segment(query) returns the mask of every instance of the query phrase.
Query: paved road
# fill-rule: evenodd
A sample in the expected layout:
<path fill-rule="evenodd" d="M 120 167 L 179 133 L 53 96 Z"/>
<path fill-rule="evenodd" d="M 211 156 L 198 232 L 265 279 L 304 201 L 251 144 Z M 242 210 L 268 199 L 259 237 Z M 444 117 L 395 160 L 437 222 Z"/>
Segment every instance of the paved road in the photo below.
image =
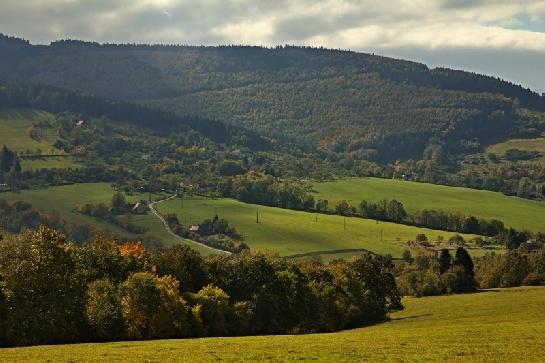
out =
<path fill-rule="evenodd" d="M 161 214 L 155 209 L 155 205 L 172 199 L 176 197 L 176 195 L 173 195 L 168 198 L 153 202 L 149 204 L 150 209 L 153 214 L 161 221 L 165 229 L 169 234 L 178 239 L 188 243 L 200 246 L 219 253 L 231 254 L 231 252 L 226 251 L 218 249 L 211 247 L 199 242 L 181 237 L 173 232 L 167 222 Z"/>

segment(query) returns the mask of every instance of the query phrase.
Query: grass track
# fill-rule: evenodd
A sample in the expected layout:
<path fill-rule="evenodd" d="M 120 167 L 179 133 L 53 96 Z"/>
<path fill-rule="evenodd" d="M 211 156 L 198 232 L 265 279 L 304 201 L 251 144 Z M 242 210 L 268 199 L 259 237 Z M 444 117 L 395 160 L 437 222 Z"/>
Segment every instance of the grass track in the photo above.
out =
<path fill-rule="evenodd" d="M 371 178 L 349 178 L 335 181 L 319 183 L 314 183 L 315 199 L 327 199 L 332 208 L 338 200 L 346 199 L 357 206 L 362 199 L 376 201 L 383 198 L 390 199 L 396 199 L 402 202 L 407 210 L 412 213 L 425 209 L 439 209 L 471 214 L 479 217 L 488 219 L 495 218 L 503 221 L 507 225 L 522 230 L 527 229 L 535 232 L 540 231 L 545 231 L 545 202 L 535 201 L 514 197 L 506 196 L 500 193 L 472 189 L 387 179 Z"/>
<path fill-rule="evenodd" d="M 0 361 L 52 361 L 56 362 L 79 361 L 107 362 L 114 361 L 164 362 L 169 361 L 196 362 L 221 361 L 274 361 L 310 360 L 323 362 L 400 361 L 536 362 L 545 361 L 545 312 L 542 307 L 545 296 L 545 287 L 501 289 L 493 291 L 447 296 L 404 299 L 406 310 L 392 314 L 390 322 L 337 333 L 291 336 L 270 336 L 149 341 L 28 347 L 0 350 Z"/>

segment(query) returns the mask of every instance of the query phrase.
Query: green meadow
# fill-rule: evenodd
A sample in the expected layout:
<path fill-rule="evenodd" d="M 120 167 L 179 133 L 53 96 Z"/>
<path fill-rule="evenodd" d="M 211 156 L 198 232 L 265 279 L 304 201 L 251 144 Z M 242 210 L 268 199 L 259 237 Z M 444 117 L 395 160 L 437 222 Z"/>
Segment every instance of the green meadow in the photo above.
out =
<path fill-rule="evenodd" d="M 34 153 L 51 154 L 57 152 L 52 146 L 58 138 L 52 134 L 45 134 L 38 140 L 32 139 L 28 133 L 28 128 L 34 123 L 54 119 L 53 115 L 49 113 L 27 109 L 2 109 L 0 112 L 0 146 L 5 145 L 10 149 L 20 154 L 29 151 Z M 37 158 L 21 158 L 21 165 L 24 170 L 29 170 L 45 168 L 74 168 L 80 165 L 71 156 L 44 156 Z"/>
<path fill-rule="evenodd" d="M 0 145 L 5 145 L 9 148 L 19 153 L 28 150 L 35 152 L 39 149 L 46 153 L 51 153 L 52 145 L 57 139 L 51 135 L 47 135 L 38 141 L 31 138 L 28 133 L 28 129 L 33 123 L 52 119 L 53 115 L 47 112 L 37 111 L 26 109 L 2 109 L 0 112 Z"/>
<path fill-rule="evenodd" d="M 20 159 L 21 165 L 23 170 L 50 169 L 61 169 L 76 168 L 81 167 L 81 164 L 76 161 L 70 156 L 46 156 L 48 157 L 28 158 L 24 158 Z"/>
<path fill-rule="evenodd" d="M 496 154 L 499 157 L 503 157 L 506 151 L 510 149 L 516 149 L 528 151 L 536 151 L 542 154 L 542 156 L 536 160 L 542 163 L 545 163 L 545 138 L 536 138 L 532 139 L 511 139 L 504 142 L 489 146 L 487 149 L 487 152 Z"/>
<path fill-rule="evenodd" d="M 285 256 L 323 251 L 338 251 L 340 256 L 329 253 L 316 253 L 326 259 L 357 254 L 346 249 L 363 249 L 382 254 L 390 254 L 395 257 L 400 257 L 405 247 L 404 242 L 414 239 L 417 234 L 424 233 L 430 240 L 434 240 L 440 235 L 448 239 L 453 233 L 384 222 L 358 218 L 346 218 L 339 216 L 310 213 L 244 203 L 231 199 L 215 199 L 195 198 L 182 200 L 176 199 L 160 204 L 157 209 L 163 214 L 172 213 L 177 214 L 179 221 L 188 225 L 200 223 L 207 218 L 211 218 L 217 213 L 220 218 L 224 218 L 238 230 L 244 237 L 251 250 L 276 253 Z M 259 223 L 256 222 L 259 215 Z"/>
<path fill-rule="evenodd" d="M 506 196 L 500 193 L 457 187 L 452 187 L 430 184 L 388 179 L 372 178 L 348 178 L 339 180 L 313 184 L 316 199 L 327 199 L 331 208 L 340 200 L 344 199 L 357 206 L 361 200 L 377 201 L 383 198 L 390 199 L 396 199 L 402 202 L 408 212 L 412 213 L 425 209 L 438 209 L 471 214 L 482 218 L 502 220 L 508 226 L 523 230 L 527 229 L 535 232 L 540 231 L 545 231 L 545 202 L 535 201 L 514 197 Z"/>
<path fill-rule="evenodd" d="M 303 255 L 302 257 L 319 257 L 326 261 L 337 258 L 347 258 L 359 254 L 364 250 L 400 257 L 406 247 L 405 242 L 414 239 L 417 234 L 424 233 L 432 241 L 441 235 L 447 240 L 453 233 L 391 223 L 358 218 L 345 218 L 340 216 L 319 214 L 248 204 L 230 199 L 216 199 L 194 198 L 185 200 L 175 199 L 156 205 L 157 210 L 163 214 L 176 213 L 181 223 L 189 225 L 200 223 L 207 218 L 212 218 L 216 212 L 221 217 L 226 219 L 241 233 L 252 250 L 266 252 L 277 253 L 282 256 Z M 14 201 L 21 200 L 28 202 L 38 209 L 46 212 L 56 210 L 68 221 L 93 224 L 102 229 L 109 230 L 130 238 L 138 237 L 115 226 L 85 215 L 74 212 L 76 205 L 83 203 L 109 203 L 114 191 L 108 183 L 86 183 L 23 191 L 16 193 L 1 193 L 0 198 Z M 147 234 L 163 240 L 166 244 L 185 243 L 165 231 L 161 222 L 150 211 L 145 215 L 133 215 L 134 224 L 149 227 Z M 133 202 L 148 198 L 144 195 L 126 195 L 127 200 Z M 211 250 L 190 242 L 186 242 L 204 254 L 209 254 Z M 471 249 L 471 254 L 475 256 L 484 254 L 487 250 Z M 153 201 L 165 196 L 154 195 Z M 256 213 L 259 213 L 259 223 L 256 223 Z M 472 235 L 465 235 L 465 239 L 470 239 Z"/>
<path fill-rule="evenodd" d="M 545 299 L 545 288 L 541 287 L 501 289 L 470 294 L 404 299 L 405 310 L 393 313 L 389 322 L 367 327 L 334 333 L 301 335 L 234 337 L 85 344 L 0 349 L 0 361 L 104 362 L 119 361 L 159 362 L 174 361 L 180 362 L 243 361 L 270 361 L 274 362 L 304 360 L 328 362 L 396 361 L 536 362 L 545 361 L 545 312 L 542 306 Z"/>
<path fill-rule="evenodd" d="M 13 201 L 18 200 L 23 200 L 33 205 L 36 209 L 47 212 L 55 210 L 59 211 L 65 220 L 80 223 L 89 223 L 99 228 L 112 231 L 124 236 L 132 238 L 136 236 L 114 225 L 74 212 L 76 205 L 83 203 L 102 203 L 109 204 L 114 191 L 108 183 L 84 183 L 72 185 L 52 187 L 44 189 L 32 190 L 28 190 L 17 193 L 4 193 L 0 194 L 0 198 Z M 209 254 L 210 250 L 193 243 L 183 241 L 167 233 L 162 224 L 150 211 L 144 215 L 134 215 L 133 220 L 135 224 L 145 226 L 149 228 L 147 234 L 159 238 L 166 244 L 187 243 L 204 254 Z M 147 200 L 148 194 L 143 195 L 127 195 L 126 200 L 133 202 L 143 199 Z M 164 197 L 160 195 L 153 195 L 151 199 L 155 200 Z"/>

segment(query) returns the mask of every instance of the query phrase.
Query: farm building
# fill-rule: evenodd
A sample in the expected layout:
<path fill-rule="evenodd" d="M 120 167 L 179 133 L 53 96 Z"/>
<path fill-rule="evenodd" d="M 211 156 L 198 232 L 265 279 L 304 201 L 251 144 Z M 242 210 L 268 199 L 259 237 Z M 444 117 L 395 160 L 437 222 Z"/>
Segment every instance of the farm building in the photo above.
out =
<path fill-rule="evenodd" d="M 149 208 L 148 208 L 147 204 L 139 202 L 135 204 L 132 209 L 132 212 L 136 214 L 142 214 L 146 212 Z"/>
<path fill-rule="evenodd" d="M 199 226 L 197 225 L 192 225 L 189 229 L 190 232 L 193 233 L 197 234 L 199 231 Z"/>

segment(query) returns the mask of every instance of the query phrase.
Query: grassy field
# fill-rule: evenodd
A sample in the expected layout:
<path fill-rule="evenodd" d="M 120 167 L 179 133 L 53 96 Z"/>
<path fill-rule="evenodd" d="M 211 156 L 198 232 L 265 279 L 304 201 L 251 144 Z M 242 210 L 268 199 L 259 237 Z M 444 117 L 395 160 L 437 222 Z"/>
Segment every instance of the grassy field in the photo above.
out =
<path fill-rule="evenodd" d="M 486 151 L 489 153 L 493 153 L 500 157 L 502 157 L 508 149 L 516 149 L 528 151 L 535 151 L 540 152 L 542 156 L 534 160 L 532 160 L 533 162 L 538 161 L 545 164 L 545 138 L 535 138 L 533 139 L 513 139 L 497 144 L 488 147 Z"/>
<path fill-rule="evenodd" d="M 60 212 L 64 219 L 80 223 L 89 223 L 95 225 L 100 228 L 113 231 L 125 236 L 134 237 L 132 234 L 116 226 L 101 221 L 94 218 L 77 213 L 73 211 L 76 205 L 83 203 L 102 203 L 109 204 L 114 191 L 109 184 L 103 183 L 90 183 L 55 187 L 44 189 L 23 191 L 19 193 L 4 193 L 0 194 L 0 198 L 8 200 L 22 200 L 31 204 L 36 208 L 43 211 L 49 211 L 56 210 Z M 167 233 L 162 224 L 155 216 L 149 212 L 145 215 L 133 215 L 134 224 L 145 226 L 149 228 L 147 233 L 162 240 L 166 244 L 184 243 Z M 126 196 L 126 200 L 134 202 L 143 199 L 147 200 L 148 194 L 140 195 Z M 211 253 L 209 249 L 191 244 L 192 247 L 197 248 L 201 253 L 206 254 Z M 159 198 L 159 195 L 154 195 L 153 199 Z"/>
<path fill-rule="evenodd" d="M 0 349 L 0 361 L 52 361 L 56 362 L 83 361 L 103 362 L 112 361 L 156 362 L 175 361 L 192 362 L 225 361 L 284 361 L 307 360 L 327 362 L 396 361 L 538 362 L 545 360 L 545 312 L 542 307 L 545 296 L 545 288 L 541 287 L 502 289 L 478 293 L 447 296 L 403 299 L 406 310 L 392 314 L 391 321 L 368 327 L 328 334 L 216 338 L 87 344 Z"/>
<path fill-rule="evenodd" d="M 344 199 L 357 206 L 362 199 L 376 201 L 383 198 L 400 200 L 409 212 L 414 212 L 425 209 L 439 209 L 471 214 L 480 217 L 489 219 L 494 218 L 501 220 L 507 225 L 522 230 L 545 231 L 545 202 L 533 201 L 515 197 L 511 197 L 498 193 L 465 188 L 453 187 L 388 179 L 370 178 L 350 178 L 341 180 L 313 184 L 316 194 L 315 199 L 328 199 L 330 206 L 334 206 L 337 201 Z"/>
<path fill-rule="evenodd" d="M 31 126 L 33 122 L 37 122 L 45 120 L 50 120 L 54 117 L 51 113 L 29 110 L 17 110 L 10 109 L 6 110 L 0 110 L 0 145 L 5 145 L 9 148 L 19 153 L 28 150 L 35 151 L 39 149 L 46 153 L 51 152 L 52 145 L 57 139 L 52 136 L 46 136 L 39 141 L 32 139 L 29 135 L 27 129 Z"/>
<path fill-rule="evenodd" d="M 431 241 L 439 235 L 448 238 L 452 233 L 385 222 L 376 223 L 372 220 L 357 218 L 346 218 L 346 230 L 344 226 L 345 220 L 342 216 L 320 214 L 316 223 L 317 214 L 249 204 L 230 199 L 212 199 L 196 198 L 184 200 L 182 208 L 181 200 L 177 199 L 166 202 L 157 207 L 162 214 L 176 213 L 181 223 L 194 224 L 202 222 L 206 218 L 212 218 L 217 211 L 220 218 L 225 218 L 241 233 L 252 250 L 277 253 L 284 256 L 319 251 L 330 251 L 350 249 L 365 249 L 382 254 L 389 254 L 399 258 L 406 247 L 402 243 L 415 238 L 416 234 L 425 233 Z M 319 254 L 328 260 L 337 256 L 331 254 Z M 356 254 L 341 252 L 339 257 Z M 256 212 L 259 213 L 259 223 L 256 223 Z"/>
<path fill-rule="evenodd" d="M 77 168 L 83 166 L 76 161 L 70 156 L 46 156 L 48 157 L 32 158 L 20 158 L 21 165 L 23 170 L 48 169 L 60 169 Z"/>
<path fill-rule="evenodd" d="M 47 120 L 51 120 L 55 117 L 50 113 L 25 109 L 5 109 L 0 111 L 0 146 L 5 145 L 10 149 L 18 153 L 25 152 L 29 150 L 35 153 L 39 151 L 44 154 L 50 154 L 58 151 L 52 146 L 58 138 L 52 133 L 43 135 L 39 141 L 31 138 L 28 133 L 28 128 L 34 123 Z M 45 156 L 37 159 L 32 159 L 22 158 L 21 163 L 23 170 L 28 170 L 44 168 L 72 168 L 81 166 L 70 157 Z"/>
<path fill-rule="evenodd" d="M 63 157 L 55 156 L 45 156 L 35 159 L 20 158 L 20 163 L 23 171 L 28 171 L 40 169 L 70 169 L 81 168 L 82 164 L 76 161 L 70 156 Z"/>

